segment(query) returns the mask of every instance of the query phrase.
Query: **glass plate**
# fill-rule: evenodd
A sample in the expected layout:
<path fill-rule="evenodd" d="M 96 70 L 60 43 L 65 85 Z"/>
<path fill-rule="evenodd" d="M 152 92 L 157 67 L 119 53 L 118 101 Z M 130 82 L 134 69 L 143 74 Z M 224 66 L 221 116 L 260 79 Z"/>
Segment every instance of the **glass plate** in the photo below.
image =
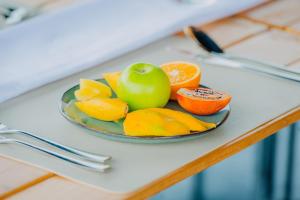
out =
<path fill-rule="evenodd" d="M 80 85 L 75 85 L 64 93 L 61 99 L 60 110 L 63 116 L 70 121 L 86 129 L 92 130 L 95 135 L 103 138 L 118 141 L 124 142 L 139 143 L 148 143 L 152 144 L 159 143 L 165 143 L 178 142 L 195 139 L 200 137 L 204 134 L 208 133 L 211 129 L 204 132 L 193 132 L 188 135 L 183 135 L 163 137 L 154 136 L 140 137 L 128 136 L 124 134 L 123 127 L 123 119 L 118 122 L 110 122 L 98 120 L 90 117 L 78 110 L 74 104 L 75 100 L 74 91 L 78 90 Z M 202 121 L 216 123 L 217 127 L 221 125 L 227 118 L 230 112 L 230 107 L 228 104 L 224 109 L 212 115 L 206 116 L 192 115 Z M 180 111 L 185 112 L 179 105 L 176 101 L 169 101 L 165 107 Z M 98 79 L 97 81 L 101 82 L 108 85 L 104 79 Z M 112 97 L 116 97 L 115 92 Z"/>

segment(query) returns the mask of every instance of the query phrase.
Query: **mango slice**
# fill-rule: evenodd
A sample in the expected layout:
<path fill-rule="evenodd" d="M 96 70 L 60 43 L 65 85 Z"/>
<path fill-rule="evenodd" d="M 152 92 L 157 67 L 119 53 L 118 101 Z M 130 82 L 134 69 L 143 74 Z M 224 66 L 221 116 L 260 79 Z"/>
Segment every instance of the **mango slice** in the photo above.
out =
<path fill-rule="evenodd" d="M 93 98 L 97 96 L 100 96 L 100 91 L 88 88 L 83 88 L 85 89 L 80 89 L 75 91 L 74 94 L 77 100 L 80 101 L 85 101 Z"/>
<path fill-rule="evenodd" d="M 171 109 L 161 108 L 150 108 L 150 110 L 166 115 L 175 119 L 188 126 L 191 131 L 198 131 L 200 132 L 208 130 L 216 127 L 216 124 L 212 123 L 208 123 L 195 118 L 191 115 L 183 112 L 177 111 Z"/>
<path fill-rule="evenodd" d="M 116 92 L 117 84 L 118 81 L 121 75 L 121 71 L 117 71 L 117 72 L 104 73 L 103 76 L 104 78 L 107 82 L 114 92 Z"/>
<path fill-rule="evenodd" d="M 106 98 L 97 97 L 90 99 L 91 100 L 75 102 L 75 104 L 79 110 L 83 112 L 89 116 L 94 118 L 97 119 L 105 121 L 116 121 L 120 119 L 125 117 L 128 111 L 128 104 L 123 101 L 119 99 L 115 98 Z"/>
<path fill-rule="evenodd" d="M 129 136 L 166 136 L 183 135 L 190 133 L 189 127 L 184 124 L 178 121 L 173 118 L 167 116 L 147 109 L 140 110 L 134 111 L 128 114 L 127 115 L 123 124 L 125 134 Z"/>
<path fill-rule="evenodd" d="M 100 82 L 94 80 L 84 79 L 80 79 L 80 89 L 75 91 L 75 96 L 78 101 L 85 101 L 95 97 L 105 97 L 107 98 L 112 96 L 112 92 L 109 86 L 106 85 Z"/>

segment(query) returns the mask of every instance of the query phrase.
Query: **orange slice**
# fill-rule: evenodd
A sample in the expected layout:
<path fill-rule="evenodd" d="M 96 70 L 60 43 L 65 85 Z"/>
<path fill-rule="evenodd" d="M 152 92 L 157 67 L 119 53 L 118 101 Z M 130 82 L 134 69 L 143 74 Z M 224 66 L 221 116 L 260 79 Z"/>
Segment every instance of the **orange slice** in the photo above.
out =
<path fill-rule="evenodd" d="M 181 88 L 190 88 L 188 89 L 198 88 L 201 76 L 201 71 L 198 65 L 191 63 L 180 61 L 175 61 L 177 62 L 173 62 L 162 64 L 161 66 L 162 68 L 168 76 L 170 80 L 171 86 L 171 98 L 172 100 L 176 100 L 176 95 L 177 91 Z"/>

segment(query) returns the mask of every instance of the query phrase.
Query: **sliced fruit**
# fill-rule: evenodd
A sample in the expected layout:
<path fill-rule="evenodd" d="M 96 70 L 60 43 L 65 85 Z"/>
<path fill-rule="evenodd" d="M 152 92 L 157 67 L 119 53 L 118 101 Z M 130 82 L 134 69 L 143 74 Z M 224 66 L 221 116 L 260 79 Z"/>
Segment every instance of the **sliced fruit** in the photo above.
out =
<path fill-rule="evenodd" d="M 199 115 L 208 115 L 213 114 L 219 111 L 229 104 L 230 100 L 231 100 L 231 96 L 223 92 L 222 92 L 207 88 L 204 88 L 190 89 L 183 88 L 177 91 L 177 99 L 180 106 L 189 112 Z"/>
<path fill-rule="evenodd" d="M 75 91 L 74 94 L 77 100 L 80 101 L 85 101 L 93 98 L 97 96 L 100 96 L 100 91 L 96 90 L 92 88 L 83 88 L 85 89 L 80 89 Z"/>
<path fill-rule="evenodd" d="M 199 87 L 199 84 L 201 76 L 201 72 L 199 66 L 195 64 L 181 61 L 176 61 L 178 62 L 172 62 L 164 64 L 161 65 L 162 69 L 165 71 L 168 76 L 171 83 L 171 98 L 172 100 L 176 100 L 176 92 L 181 88 L 195 88 Z"/>
<path fill-rule="evenodd" d="M 81 124 L 86 127 L 91 128 L 98 131 L 103 132 L 115 132 L 113 133 L 123 132 L 123 122 L 121 122 L 122 120 L 111 122 L 113 121 L 108 121 L 98 120 L 90 117 L 78 109 L 78 108 L 75 104 L 76 100 L 72 100 L 64 107 L 64 111 L 67 115 L 69 117 L 76 121 L 77 123 Z"/>
<path fill-rule="evenodd" d="M 191 131 L 197 131 L 202 132 L 216 127 L 216 124 L 212 123 L 208 123 L 195 118 L 191 115 L 183 112 L 177 111 L 171 109 L 161 108 L 152 108 L 148 109 L 168 116 L 169 117 L 173 118 L 178 121 L 188 126 Z"/>
<path fill-rule="evenodd" d="M 183 135 L 190 133 L 189 127 L 184 124 L 172 118 L 149 109 L 140 110 L 134 111 L 128 114 L 127 115 L 123 124 L 125 134 L 131 136 L 168 136 Z"/>
<path fill-rule="evenodd" d="M 111 88 L 103 83 L 94 80 L 86 79 L 80 79 L 80 89 L 76 91 L 74 93 L 77 100 L 82 101 L 90 99 L 97 96 L 98 97 L 105 97 L 107 98 L 112 96 L 112 93 Z"/>
<path fill-rule="evenodd" d="M 76 100 L 71 100 L 64 108 L 64 112 L 71 118 L 77 122 L 80 123 L 86 119 L 84 118 L 88 118 L 87 117 L 84 113 L 80 112 L 76 106 L 75 105 Z"/>
<path fill-rule="evenodd" d="M 121 71 L 117 71 L 117 72 L 104 73 L 103 76 L 104 78 L 107 82 L 114 92 L 116 92 L 117 84 L 119 79 L 121 75 Z"/>
<path fill-rule="evenodd" d="M 99 120 L 108 121 L 116 121 L 120 119 L 125 117 L 128 111 L 128 108 L 127 103 L 119 99 L 115 98 L 106 98 L 96 97 L 89 100 L 85 101 L 76 102 L 75 104 L 78 108 L 79 110 L 83 112 L 89 116 Z"/>

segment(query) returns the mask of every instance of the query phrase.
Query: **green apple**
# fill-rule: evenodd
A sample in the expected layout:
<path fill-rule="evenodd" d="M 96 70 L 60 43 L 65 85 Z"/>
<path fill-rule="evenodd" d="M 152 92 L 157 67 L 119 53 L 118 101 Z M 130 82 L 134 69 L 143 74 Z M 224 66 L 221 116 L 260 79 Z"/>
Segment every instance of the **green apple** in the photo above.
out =
<path fill-rule="evenodd" d="M 145 63 L 135 63 L 126 68 L 122 73 L 117 85 L 117 94 L 119 98 L 128 103 L 130 111 L 147 108 L 164 107 L 167 103 L 169 99 L 171 90 L 170 87 L 170 83 L 168 78 L 164 71 L 159 67 L 151 64 Z"/>

